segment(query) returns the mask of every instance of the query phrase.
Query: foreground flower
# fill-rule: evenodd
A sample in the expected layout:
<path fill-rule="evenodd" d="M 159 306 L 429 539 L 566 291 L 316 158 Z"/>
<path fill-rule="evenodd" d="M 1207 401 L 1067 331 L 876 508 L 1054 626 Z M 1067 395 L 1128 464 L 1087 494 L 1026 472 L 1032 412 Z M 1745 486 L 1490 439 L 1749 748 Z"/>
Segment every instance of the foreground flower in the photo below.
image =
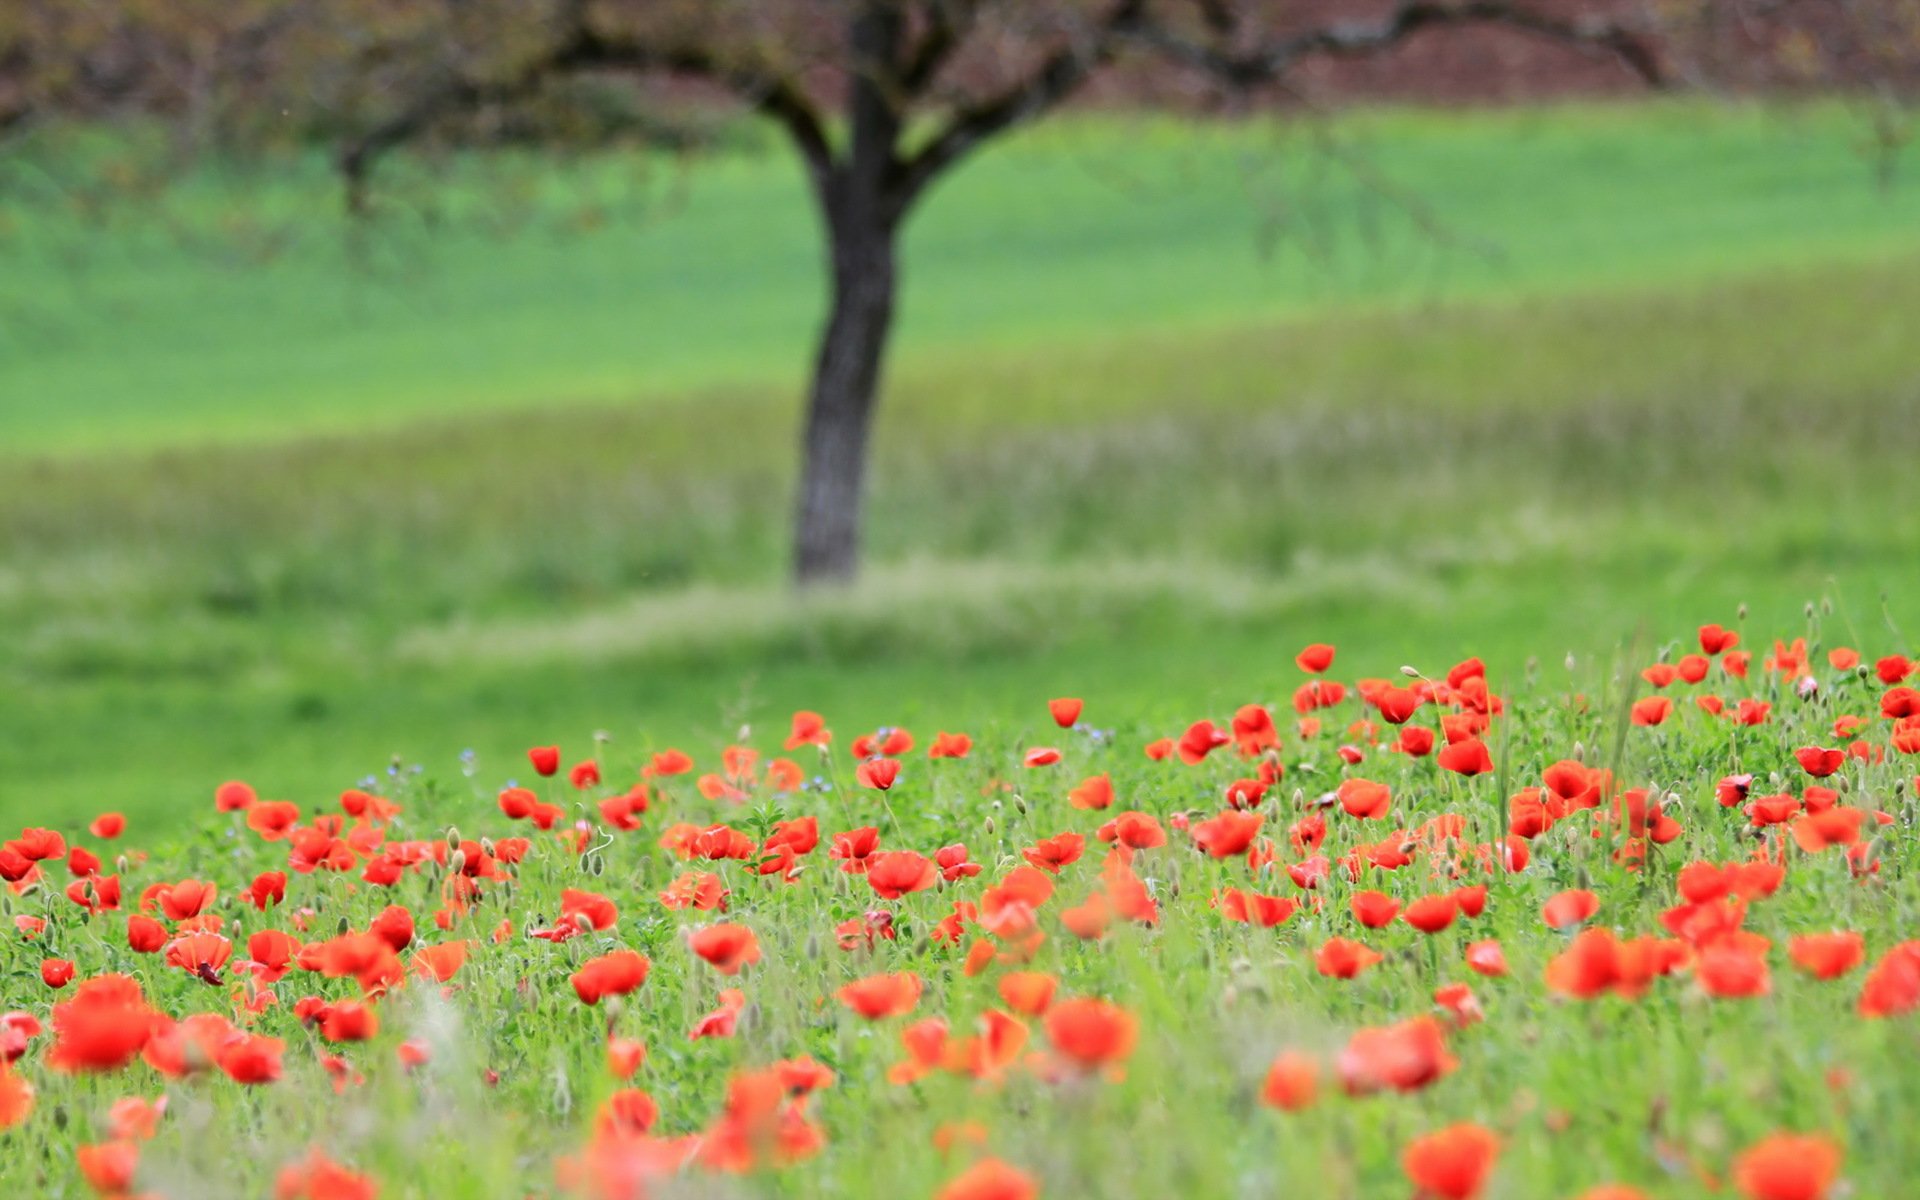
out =
<path fill-rule="evenodd" d="M 917 973 L 904 973 L 875 975 L 852 982 L 840 988 L 836 994 L 843 1005 L 869 1021 L 902 1015 L 914 1009 L 925 986 Z"/>
<path fill-rule="evenodd" d="M 1423 1200 L 1470 1200 L 1480 1196 L 1499 1154 L 1501 1140 L 1489 1130 L 1474 1123 L 1461 1123 L 1417 1139 L 1403 1151 L 1402 1166 Z"/>
<path fill-rule="evenodd" d="M 1032 1200 L 1040 1194 L 1039 1186 L 1030 1176 L 999 1159 L 984 1157 L 943 1187 L 937 1194 L 937 1200 Z"/>
<path fill-rule="evenodd" d="M 1742 1195 L 1750 1200 L 1822 1200 L 1829 1195 L 1838 1176 L 1843 1155 L 1837 1144 L 1824 1136 L 1780 1133 L 1772 1135 L 1753 1145 L 1738 1157 L 1733 1167 L 1733 1178 Z"/>
<path fill-rule="evenodd" d="M 1047 1013 L 1044 1023 L 1048 1038 L 1061 1057 L 1084 1069 L 1093 1070 L 1123 1062 L 1132 1052 L 1138 1036 L 1138 1018 L 1116 1005 L 1096 998 L 1078 998 L 1055 1003 Z"/>
<path fill-rule="evenodd" d="M 581 1002 L 594 1005 L 607 996 L 627 994 L 641 987 L 647 979 L 651 964 L 645 956 L 630 950 L 619 950 L 587 961 L 569 978 Z"/>

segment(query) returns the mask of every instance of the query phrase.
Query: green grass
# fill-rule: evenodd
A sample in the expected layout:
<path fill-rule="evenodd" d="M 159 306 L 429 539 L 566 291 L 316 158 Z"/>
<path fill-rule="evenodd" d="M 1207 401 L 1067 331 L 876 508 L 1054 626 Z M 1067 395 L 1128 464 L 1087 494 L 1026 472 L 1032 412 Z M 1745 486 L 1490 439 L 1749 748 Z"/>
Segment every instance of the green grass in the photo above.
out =
<path fill-rule="evenodd" d="M 1270 131 L 1084 122 L 1034 134 L 953 181 L 915 227 L 905 328 L 878 434 L 869 580 L 853 592 L 798 600 L 782 586 L 801 349 L 817 303 L 811 246 L 785 165 L 745 156 L 700 165 L 683 210 L 585 235 L 556 232 L 617 168 L 548 172 L 515 237 L 493 240 L 472 211 L 430 236 L 399 215 L 367 236 L 419 268 L 413 277 L 349 270 L 339 220 L 295 171 L 262 200 L 297 236 L 278 256 L 241 268 L 138 221 L 15 230 L 3 289 L 38 323 L 0 354 L 0 684 L 0 811 L 75 816 L 109 805 L 163 825 L 232 774 L 286 795 L 322 794 L 403 760 L 443 768 L 468 746 L 492 762 L 530 742 L 605 730 L 621 745 L 714 744 L 806 705 L 831 709 L 841 725 L 976 723 L 1035 693 L 1068 686 L 1160 722 L 1233 701 L 1313 637 L 1366 643 L 1375 675 L 1464 646 L 1515 672 L 1532 656 L 1603 655 L 1647 629 L 1728 616 L 1741 602 L 1775 625 L 1825 596 L 1863 636 L 1913 628 L 1920 513 L 1900 499 L 1920 442 L 1920 253 L 1909 192 L 1874 193 L 1836 110 L 1663 106 L 1359 117 L 1342 131 L 1461 235 L 1503 247 L 1496 260 L 1437 243 L 1386 217 L 1365 245 L 1356 209 L 1262 261 L 1246 174 Z M 198 180 L 167 201 L 180 227 L 220 227 L 239 182 Z M 478 213 L 506 202 L 474 180 L 442 195 Z M 1351 186 L 1294 184 L 1285 195 L 1337 208 Z"/>
<path fill-rule="evenodd" d="M 0 444 L 74 450 L 364 429 L 420 416 L 551 403 L 663 401 L 718 384 L 792 396 L 819 311 L 819 233 L 788 155 L 733 148 L 690 166 L 647 156 L 579 166 L 535 160 L 395 167 L 384 220 L 355 232 L 339 218 L 337 189 L 318 161 L 291 160 L 264 174 L 208 173 L 155 200 L 82 221 L 71 150 L 6 162 L 5 240 L 0 242 Z M 1051 354 L 1062 342 L 1108 342 L 1124 333 L 1201 332 L 1326 310 L 1656 286 L 1766 268 L 1873 259 L 1920 245 L 1920 191 L 1877 192 L 1856 149 L 1858 129 L 1842 108 L 1725 108 L 1672 103 L 1473 114 L 1389 113 L 1343 120 L 1329 132 L 1256 122 L 1206 127 L 1157 120 L 1083 119 L 1044 127 L 987 153 L 939 189 L 909 229 L 901 360 L 976 359 L 980 351 Z"/>

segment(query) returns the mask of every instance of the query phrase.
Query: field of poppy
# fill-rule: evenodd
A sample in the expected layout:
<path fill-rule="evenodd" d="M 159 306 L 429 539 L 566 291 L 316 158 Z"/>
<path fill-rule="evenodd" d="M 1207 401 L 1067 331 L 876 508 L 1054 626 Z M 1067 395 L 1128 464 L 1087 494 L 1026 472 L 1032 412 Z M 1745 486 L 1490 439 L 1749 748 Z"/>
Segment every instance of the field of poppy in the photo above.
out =
<path fill-rule="evenodd" d="M 234 779 L 202 796 L 183 836 L 152 836 L 111 811 L 62 828 L 29 827 L 0 847 L 9 914 L 0 1036 L 0 1185 L 9 1195 L 240 1196 L 309 1200 L 460 1196 L 885 1195 L 966 1200 L 1290 1193 L 1344 1197 L 1814 1200 L 1908 1195 L 1920 1098 L 1910 1076 L 1920 992 L 1913 838 L 1920 696 L 1898 635 L 1843 640 L 1813 607 L 1803 628 L 1779 641 L 1732 618 L 1659 643 L 1631 667 L 1607 672 L 1570 661 L 1502 675 L 1475 658 L 1358 678 L 1364 647 L 1305 646 L 1272 694 L 1154 728 L 1097 694 L 1031 701 L 982 730 L 843 727 L 830 710 L 747 731 L 716 757 L 595 742 L 534 746 L 512 762 L 470 761 L 458 779 L 402 774 L 386 786 L 287 799 Z"/>

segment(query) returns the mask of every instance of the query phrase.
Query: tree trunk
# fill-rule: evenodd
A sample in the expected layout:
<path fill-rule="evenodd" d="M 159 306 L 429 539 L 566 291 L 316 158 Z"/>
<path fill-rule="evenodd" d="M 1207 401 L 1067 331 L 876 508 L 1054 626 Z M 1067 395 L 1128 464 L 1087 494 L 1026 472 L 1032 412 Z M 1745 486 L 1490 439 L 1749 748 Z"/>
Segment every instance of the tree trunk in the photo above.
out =
<path fill-rule="evenodd" d="M 860 550 L 868 443 L 886 344 L 892 321 L 896 289 L 895 221 L 865 205 L 842 207 L 833 205 L 827 214 L 832 269 L 830 314 L 820 342 L 809 398 L 796 517 L 794 574 L 800 585 L 849 581 L 857 571 Z"/>

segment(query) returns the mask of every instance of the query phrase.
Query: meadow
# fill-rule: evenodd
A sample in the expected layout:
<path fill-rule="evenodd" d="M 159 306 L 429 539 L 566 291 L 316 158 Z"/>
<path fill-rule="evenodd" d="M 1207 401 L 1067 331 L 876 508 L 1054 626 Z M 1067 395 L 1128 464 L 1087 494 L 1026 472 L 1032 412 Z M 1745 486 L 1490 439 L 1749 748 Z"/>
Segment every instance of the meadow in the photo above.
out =
<path fill-rule="evenodd" d="M 1351 1200 L 1893 1200 L 1911 1191 L 1915 1032 L 1915 646 L 1920 418 L 1920 193 L 1878 189 L 1843 107 L 1660 104 L 1358 114 L 1324 126 L 1078 117 L 1018 139 L 954 179 L 911 230 L 902 328 L 878 435 L 868 569 L 856 587 L 796 594 L 783 581 L 799 376 L 820 297 L 814 233 L 789 164 L 743 133 L 694 163 L 654 154 L 397 163 L 373 226 L 349 226 L 318 162 L 213 166 L 150 196 L 129 143 L 81 137 L 0 158 L 0 782 L 0 904 L 0 1195 L 363 1199 L 871 1195 L 957 1200 L 1314 1193 Z"/>
<path fill-rule="evenodd" d="M 1379 112 L 1318 130 L 1094 119 L 1034 132 L 955 179 L 912 227 L 902 334 L 879 431 L 868 578 L 852 592 L 796 597 L 782 585 L 799 373 L 819 296 L 812 231 L 786 161 L 746 142 L 698 162 L 433 164 L 401 167 L 379 223 L 349 229 L 316 165 L 296 161 L 262 180 L 210 170 L 133 214 L 10 206 L 0 424 L 10 468 L 0 475 L 0 810 L 70 820 L 103 803 L 163 826 L 229 773 L 291 796 L 417 765 L 446 776 L 467 748 L 490 760 L 539 736 L 603 734 L 635 748 L 670 739 L 708 748 L 807 704 L 859 723 L 992 720 L 1018 698 L 1067 686 L 1163 719 L 1258 685 L 1305 625 L 1367 647 L 1376 673 L 1463 643 L 1503 669 L 1623 653 L 1642 632 L 1744 604 L 1776 626 L 1825 598 L 1862 638 L 1908 618 L 1917 515 L 1895 499 L 1917 446 L 1914 324 L 1920 197 L 1874 189 L 1844 110 L 1664 103 L 1463 114 Z"/>

